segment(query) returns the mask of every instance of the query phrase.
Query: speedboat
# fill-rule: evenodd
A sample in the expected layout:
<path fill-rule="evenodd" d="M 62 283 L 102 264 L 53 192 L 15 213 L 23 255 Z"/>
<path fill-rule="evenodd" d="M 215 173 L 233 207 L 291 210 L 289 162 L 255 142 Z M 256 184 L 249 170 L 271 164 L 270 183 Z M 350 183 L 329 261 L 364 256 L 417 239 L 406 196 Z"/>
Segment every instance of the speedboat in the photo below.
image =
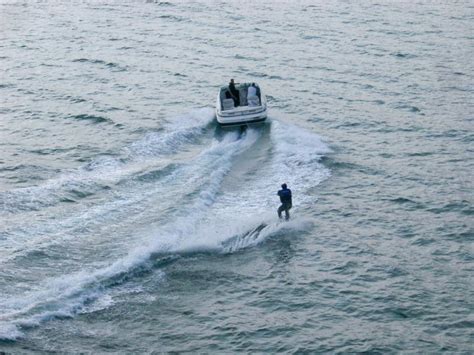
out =
<path fill-rule="evenodd" d="M 267 117 L 267 104 L 265 96 L 256 83 L 236 83 L 235 87 L 239 94 L 238 98 L 231 93 L 228 86 L 222 86 L 218 93 L 216 103 L 216 115 L 218 123 L 222 126 L 234 126 L 258 123 L 265 121 Z"/>

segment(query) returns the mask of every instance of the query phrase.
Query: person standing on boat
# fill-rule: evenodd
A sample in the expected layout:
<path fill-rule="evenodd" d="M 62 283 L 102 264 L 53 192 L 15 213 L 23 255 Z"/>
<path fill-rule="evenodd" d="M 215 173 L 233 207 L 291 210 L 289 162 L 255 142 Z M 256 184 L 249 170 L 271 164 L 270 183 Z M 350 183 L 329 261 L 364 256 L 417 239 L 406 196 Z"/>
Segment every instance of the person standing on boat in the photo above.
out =
<path fill-rule="evenodd" d="M 234 103 L 236 107 L 240 105 L 240 97 L 239 92 L 236 88 L 235 86 L 234 79 L 231 79 L 229 85 L 229 91 L 234 101 Z"/>
<path fill-rule="evenodd" d="M 278 216 L 281 220 L 282 216 L 282 212 L 285 211 L 285 220 L 289 220 L 290 216 L 289 211 L 292 207 L 292 194 L 291 190 L 287 188 L 287 184 L 285 183 L 281 185 L 282 189 L 278 191 L 278 195 L 282 204 L 278 209 Z"/>

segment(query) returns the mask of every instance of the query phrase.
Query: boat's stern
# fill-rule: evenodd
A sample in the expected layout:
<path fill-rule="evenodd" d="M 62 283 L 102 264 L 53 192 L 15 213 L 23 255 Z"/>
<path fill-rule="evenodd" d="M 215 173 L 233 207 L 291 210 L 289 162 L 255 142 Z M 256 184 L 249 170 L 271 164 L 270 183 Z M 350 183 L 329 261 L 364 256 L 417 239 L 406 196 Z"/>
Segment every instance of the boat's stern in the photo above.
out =
<path fill-rule="evenodd" d="M 216 99 L 216 116 L 218 123 L 222 126 L 234 126 L 261 123 L 267 119 L 267 105 L 265 95 L 261 92 L 259 87 L 254 84 L 256 89 L 258 88 L 258 96 L 248 96 L 248 89 L 253 84 L 247 83 L 237 85 L 240 96 L 238 101 L 241 105 L 235 106 L 235 101 L 231 96 L 227 86 L 221 87 Z"/>
<path fill-rule="evenodd" d="M 266 107 L 255 108 L 253 109 L 247 109 L 238 107 L 231 110 L 216 110 L 216 115 L 218 123 L 222 126 L 242 125 L 262 122 L 266 120 L 267 116 L 267 112 Z"/>

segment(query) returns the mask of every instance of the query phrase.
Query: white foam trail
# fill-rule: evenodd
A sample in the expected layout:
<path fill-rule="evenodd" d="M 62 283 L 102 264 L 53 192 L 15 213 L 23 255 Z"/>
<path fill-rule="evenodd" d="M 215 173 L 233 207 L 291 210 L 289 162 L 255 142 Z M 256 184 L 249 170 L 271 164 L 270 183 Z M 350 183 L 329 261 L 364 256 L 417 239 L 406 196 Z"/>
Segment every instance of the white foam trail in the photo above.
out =
<path fill-rule="evenodd" d="M 220 202 L 234 199 L 232 192 L 225 192 L 222 197 L 221 185 L 224 178 L 231 169 L 235 156 L 243 152 L 256 143 L 260 136 L 260 130 L 248 129 L 240 140 L 237 132 L 227 133 L 221 142 L 214 141 L 210 147 L 204 150 L 189 164 L 183 166 L 173 183 L 180 185 L 178 190 L 170 188 L 171 192 L 189 189 L 189 193 L 199 191 L 190 204 L 180 208 L 175 219 L 147 235 L 137 236 L 136 246 L 126 255 L 104 267 L 77 272 L 46 280 L 38 289 L 0 300 L 0 335 L 10 340 L 21 336 L 21 327 L 31 326 L 56 316 L 71 316 L 83 309 L 84 303 L 102 297 L 111 279 L 132 274 L 136 268 L 146 267 L 152 254 L 161 253 L 187 253 L 201 250 L 230 253 L 256 245 L 270 237 L 286 231 L 301 231 L 310 228 L 311 222 L 301 217 L 285 223 L 274 223 L 275 215 L 258 213 L 266 204 L 274 205 L 275 193 L 273 184 L 267 201 L 263 199 L 264 204 L 254 204 L 248 209 L 236 207 L 229 209 L 221 209 Z M 326 145 L 315 135 L 294 127 L 287 127 L 275 120 L 272 125 L 271 138 L 274 151 L 269 170 L 263 171 L 256 183 L 250 187 L 259 199 L 263 195 L 256 192 L 263 186 L 268 189 L 268 179 L 284 181 L 302 189 L 317 185 L 330 172 L 325 172 L 318 162 L 321 156 L 329 151 Z M 247 233 L 258 226 L 263 222 L 267 225 L 261 231 L 254 233 Z M 214 203 L 219 195 L 219 204 Z"/>
<path fill-rule="evenodd" d="M 93 225 L 103 220 L 104 215 L 111 219 L 118 215 L 117 211 L 123 211 L 130 207 L 132 208 L 147 198 L 152 198 L 157 192 L 157 188 L 150 188 L 137 194 L 138 187 L 133 186 L 140 183 L 127 177 L 143 171 L 166 169 L 170 166 L 179 164 L 180 160 L 173 154 L 172 161 L 165 157 L 183 146 L 195 137 L 201 138 L 204 129 L 213 119 L 214 115 L 211 109 L 200 109 L 179 117 L 167 124 L 165 131 L 148 135 L 141 140 L 124 149 L 125 160 L 104 156 L 95 159 L 88 164 L 72 172 L 63 174 L 36 187 L 18 189 L 0 194 L 0 211 L 8 217 L 1 242 L 2 247 L 10 251 L 0 258 L 2 263 L 9 261 L 39 247 L 45 247 L 51 243 L 58 244 L 75 237 L 75 229 L 82 225 Z M 75 205 L 68 209 L 62 209 L 54 212 L 54 219 L 44 220 L 38 223 L 35 217 L 30 224 L 21 213 L 17 219 L 9 213 L 24 212 L 31 210 L 40 210 L 44 207 L 55 204 L 71 190 L 87 192 L 103 186 L 113 184 L 126 177 L 125 186 L 114 188 L 112 198 L 104 203 L 89 205 L 84 203 Z M 153 150 L 155 156 L 147 156 Z M 171 176 L 175 181 L 178 176 Z M 118 222 L 111 220 L 112 225 Z"/>
<path fill-rule="evenodd" d="M 291 181 L 293 176 L 305 180 L 312 176 L 311 171 L 314 171 L 315 166 L 324 155 L 330 153 L 331 149 L 323 142 L 321 136 L 293 125 L 283 124 L 275 119 L 272 123 L 272 139 L 276 154 L 274 164 L 277 168 L 274 170 L 281 171 L 280 177 L 284 180 Z M 320 169 L 323 174 L 329 172 L 320 165 L 316 165 Z"/>
<path fill-rule="evenodd" d="M 126 255 L 108 266 L 95 270 L 86 270 L 45 281 L 41 289 L 25 293 L 17 297 L 0 300 L 2 314 L 0 318 L 0 326 L 8 330 L 8 334 L 18 337 L 19 327 L 31 326 L 55 316 L 71 316 L 88 300 L 95 299 L 100 296 L 103 284 L 112 278 L 131 271 L 135 268 L 145 264 L 153 253 L 176 251 L 176 247 L 193 232 L 194 224 L 205 214 L 205 206 L 211 205 L 219 191 L 220 183 L 231 167 L 233 156 L 249 148 L 259 138 L 259 132 L 250 129 L 241 140 L 237 133 L 228 133 L 222 142 L 216 142 L 209 148 L 201 153 L 196 161 L 199 168 L 207 167 L 207 182 L 193 203 L 181 211 L 181 216 L 172 223 L 163 227 L 147 240 L 139 240 L 139 246 L 135 248 Z M 187 168 L 192 172 L 196 172 L 196 166 L 191 165 Z M 12 323 L 18 331 L 13 333 Z"/>
<path fill-rule="evenodd" d="M 272 169 L 274 181 L 278 181 L 277 188 L 282 183 L 287 183 L 294 192 L 297 203 L 301 204 L 314 202 L 314 196 L 308 195 L 306 191 L 318 185 L 330 176 L 330 171 L 318 162 L 325 155 L 332 151 L 327 144 L 323 142 L 322 138 L 316 134 L 293 125 L 285 124 L 278 121 L 274 120 L 272 124 L 272 134 L 271 138 L 274 143 L 275 151 L 275 156 Z"/>
<path fill-rule="evenodd" d="M 165 132 L 156 132 L 150 133 L 138 141 L 132 144 L 126 150 L 130 159 L 144 159 L 150 156 L 154 157 L 158 155 L 165 155 L 172 154 L 179 150 L 182 146 L 193 142 L 195 138 L 202 134 L 205 128 L 214 118 L 214 111 L 208 108 L 196 110 L 184 115 L 179 116 L 168 122 L 165 126 Z"/>
<path fill-rule="evenodd" d="M 312 225 L 312 220 L 302 217 L 296 218 L 289 221 L 277 221 L 274 214 L 267 213 L 258 216 L 252 215 L 242 216 L 232 219 L 213 219 L 212 222 L 206 219 L 194 225 L 187 235 L 187 238 L 183 240 L 169 249 L 170 252 L 181 253 L 185 253 L 201 251 L 214 251 L 224 253 L 232 253 L 244 249 L 255 246 L 263 242 L 270 237 L 280 233 L 290 231 L 295 232 L 308 230 Z"/>
<path fill-rule="evenodd" d="M 195 138 L 202 134 L 204 129 L 214 118 L 214 114 L 211 109 L 207 108 L 193 111 L 186 115 L 180 116 L 166 125 L 163 132 L 150 133 L 139 141 L 134 143 L 129 147 L 124 148 L 119 158 L 104 156 L 96 158 L 84 166 L 71 172 L 63 173 L 58 176 L 48 180 L 37 186 L 21 188 L 8 191 L 0 192 L 0 212 L 5 213 L 23 212 L 27 210 L 36 210 L 48 206 L 56 204 L 63 194 L 73 190 L 89 192 L 103 185 L 113 184 L 128 176 L 144 170 L 151 164 L 155 164 L 157 159 L 174 153 L 186 145 L 192 143 Z"/>
<path fill-rule="evenodd" d="M 4 322 L 0 322 L 0 340 L 15 340 L 22 337 L 23 333 L 18 329 L 17 325 Z"/>
<path fill-rule="evenodd" d="M 276 193 L 282 183 L 286 182 L 293 191 L 294 199 L 292 212 L 297 212 L 298 206 L 314 204 L 317 198 L 314 193 L 308 193 L 330 176 L 330 171 L 321 164 L 320 159 L 332 150 L 324 143 L 319 135 L 305 130 L 296 126 L 285 124 L 273 119 L 271 123 L 270 137 L 270 153 L 261 161 L 265 162 L 252 168 L 249 172 L 254 174 L 255 178 L 251 178 L 250 182 L 245 184 L 245 195 L 243 199 L 241 189 L 232 190 L 221 196 L 214 209 L 218 212 L 233 214 L 237 210 L 241 213 L 246 214 L 259 213 L 260 209 L 276 211 L 278 200 Z M 269 147 L 261 147 L 264 149 Z"/>

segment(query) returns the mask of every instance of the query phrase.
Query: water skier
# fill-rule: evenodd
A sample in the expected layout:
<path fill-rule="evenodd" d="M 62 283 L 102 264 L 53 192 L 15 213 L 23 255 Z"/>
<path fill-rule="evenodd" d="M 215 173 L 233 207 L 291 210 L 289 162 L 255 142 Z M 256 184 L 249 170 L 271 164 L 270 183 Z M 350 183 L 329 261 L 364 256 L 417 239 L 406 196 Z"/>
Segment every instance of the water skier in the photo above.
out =
<path fill-rule="evenodd" d="M 285 212 L 285 220 L 289 220 L 290 216 L 289 211 L 292 207 L 292 194 L 291 190 L 287 188 L 287 184 L 285 183 L 281 185 L 282 189 L 278 191 L 278 195 L 282 204 L 278 209 L 278 216 L 281 220 L 282 216 L 281 215 L 284 210 Z"/>

